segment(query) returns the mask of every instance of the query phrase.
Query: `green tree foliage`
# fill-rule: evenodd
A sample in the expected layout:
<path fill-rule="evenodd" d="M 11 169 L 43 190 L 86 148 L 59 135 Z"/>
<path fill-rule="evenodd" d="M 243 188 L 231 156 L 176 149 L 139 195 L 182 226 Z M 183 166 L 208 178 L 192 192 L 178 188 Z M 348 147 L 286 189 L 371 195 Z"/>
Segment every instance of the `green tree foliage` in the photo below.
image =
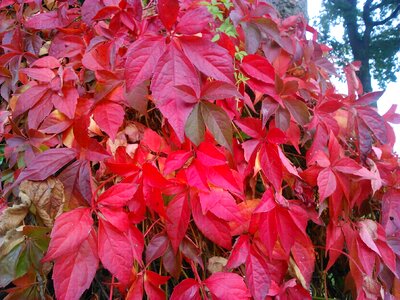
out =
<path fill-rule="evenodd" d="M 321 40 L 325 43 L 329 44 L 334 49 L 332 53 L 338 60 L 338 64 L 345 64 L 352 60 L 361 61 L 362 64 L 358 74 L 363 85 L 365 93 L 372 90 L 371 79 L 372 77 L 378 81 L 380 87 L 384 88 L 388 82 L 396 80 L 395 72 L 400 71 L 400 58 L 399 54 L 400 46 L 400 4 L 399 0 L 382 0 L 378 1 L 370 0 L 323 0 L 323 9 L 318 20 L 318 26 L 321 33 Z M 342 39 L 337 39 L 337 34 L 333 34 L 334 27 L 342 23 L 345 26 L 344 34 Z"/>

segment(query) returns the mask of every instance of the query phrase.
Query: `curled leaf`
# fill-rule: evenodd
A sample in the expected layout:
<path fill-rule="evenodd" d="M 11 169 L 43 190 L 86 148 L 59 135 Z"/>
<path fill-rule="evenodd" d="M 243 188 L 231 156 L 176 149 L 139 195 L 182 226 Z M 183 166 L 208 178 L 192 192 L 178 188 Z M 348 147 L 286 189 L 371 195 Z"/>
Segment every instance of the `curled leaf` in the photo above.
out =
<path fill-rule="evenodd" d="M 55 218 L 62 213 L 63 209 L 64 199 L 64 189 L 63 185 L 60 180 L 54 178 L 50 178 L 45 181 L 36 182 L 32 181 L 25 181 L 21 183 L 20 188 L 20 193 L 19 195 L 21 199 L 25 199 L 33 204 L 36 210 L 36 215 L 43 221 L 44 225 L 49 227 L 53 226 Z"/>

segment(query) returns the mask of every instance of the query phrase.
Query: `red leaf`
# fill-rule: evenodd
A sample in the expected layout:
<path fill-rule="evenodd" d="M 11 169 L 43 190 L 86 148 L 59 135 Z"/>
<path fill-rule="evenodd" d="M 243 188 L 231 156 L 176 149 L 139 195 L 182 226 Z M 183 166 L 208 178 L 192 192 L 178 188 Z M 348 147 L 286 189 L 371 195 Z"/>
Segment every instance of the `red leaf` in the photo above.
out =
<path fill-rule="evenodd" d="M 304 288 L 309 288 L 311 282 L 313 271 L 314 273 L 315 258 L 314 249 L 311 243 L 307 245 L 302 244 L 297 242 L 295 242 L 291 250 L 294 259 L 298 268 L 299 268 L 301 275 L 299 279 Z"/>
<path fill-rule="evenodd" d="M 24 25 L 28 28 L 39 30 L 54 29 L 58 27 L 63 27 L 67 25 L 72 22 L 77 15 L 74 15 L 65 11 L 65 7 L 63 7 L 64 15 L 66 13 L 65 18 L 61 18 L 59 12 L 54 10 L 49 12 L 37 14 L 38 15 L 33 16 L 26 21 Z"/>
<path fill-rule="evenodd" d="M 321 203 L 327 198 L 333 194 L 333 193 L 336 189 L 337 184 L 335 175 L 332 171 L 331 168 L 326 168 L 322 170 L 318 176 L 317 181 L 319 194 L 319 198 Z"/>
<path fill-rule="evenodd" d="M 387 141 L 387 135 L 385 122 L 382 116 L 381 116 L 374 110 L 370 107 L 358 107 L 357 110 L 357 114 L 365 123 L 379 141 L 384 145 Z"/>
<path fill-rule="evenodd" d="M 183 37 L 180 39 L 183 50 L 192 63 L 196 66 L 197 69 L 206 75 L 218 80 L 230 83 L 234 83 L 233 75 L 234 71 L 233 66 L 232 59 L 227 50 L 212 42 L 204 38 L 192 37 Z"/>
<path fill-rule="evenodd" d="M 166 50 L 165 41 L 164 37 L 154 36 L 144 36 L 143 38 L 139 39 L 132 44 L 128 50 L 126 63 L 125 68 L 125 76 L 127 87 L 129 91 L 151 77 L 161 56 Z"/>
<path fill-rule="evenodd" d="M 19 116 L 36 105 L 42 98 L 48 90 L 48 86 L 46 85 L 37 85 L 32 87 L 27 90 L 21 95 L 19 96 L 14 110 L 13 113 L 14 118 L 18 117 Z"/>
<path fill-rule="evenodd" d="M 191 199 L 192 208 L 192 212 L 193 218 L 199 230 L 210 240 L 218 245 L 227 249 L 231 249 L 231 238 L 229 226 L 224 222 L 213 215 L 209 211 L 205 216 L 202 212 L 200 202 L 198 197 Z"/>
<path fill-rule="evenodd" d="M 213 274 L 203 282 L 208 288 L 213 296 L 213 298 L 222 300 L 231 299 L 241 300 L 250 298 L 250 294 L 244 282 L 242 277 L 237 274 L 233 273 L 228 273 L 218 272 Z"/>
<path fill-rule="evenodd" d="M 164 168 L 164 174 L 166 175 L 183 167 L 184 165 L 194 153 L 182 150 L 178 150 L 173 152 L 169 154 L 166 160 Z"/>
<path fill-rule="evenodd" d="M 210 211 L 219 218 L 220 218 L 226 221 L 234 221 L 241 222 L 242 220 L 240 212 L 235 200 L 232 195 L 228 192 L 223 190 L 217 190 L 213 189 L 208 193 L 204 193 L 200 192 L 199 197 L 202 209 L 203 214 L 206 215 L 208 211 Z"/>
<path fill-rule="evenodd" d="M 252 248 L 246 261 L 246 281 L 250 291 L 253 296 L 255 300 L 264 300 L 268 294 L 270 288 L 271 282 L 271 275 L 267 265 L 263 257 L 262 257 Z"/>
<path fill-rule="evenodd" d="M 104 206 L 100 206 L 99 210 L 104 218 L 111 224 L 120 231 L 122 232 L 126 232 L 129 228 L 130 222 L 127 212 L 120 208 Z"/>
<path fill-rule="evenodd" d="M 207 8 L 202 6 L 195 9 L 191 9 L 186 11 L 184 15 L 180 17 L 180 21 L 176 27 L 176 32 L 184 34 L 191 35 L 202 32 L 212 21 L 212 15 L 208 12 Z"/>
<path fill-rule="evenodd" d="M 81 245 L 88 237 L 92 229 L 93 221 L 90 210 L 89 208 L 78 208 L 68 212 L 61 214 L 56 220 L 50 236 L 51 238 L 50 244 L 47 252 L 42 261 L 50 261 L 77 251 Z"/>
<path fill-rule="evenodd" d="M 225 267 L 227 270 L 237 268 L 241 265 L 245 263 L 247 258 L 249 254 L 250 249 L 249 236 L 247 235 L 240 235 L 234 245 L 227 263 Z"/>
<path fill-rule="evenodd" d="M 275 71 L 273 67 L 267 59 L 257 54 L 251 54 L 246 56 L 245 56 L 242 62 L 242 67 L 245 72 L 250 76 L 258 80 L 268 83 L 275 84 Z"/>
<path fill-rule="evenodd" d="M 65 114 L 68 118 L 73 119 L 74 117 L 78 99 L 79 98 L 79 94 L 76 88 L 74 87 L 65 87 L 59 92 L 63 94 L 61 96 L 57 94 L 53 93 L 52 98 L 51 98 L 54 105 L 59 111 Z"/>
<path fill-rule="evenodd" d="M 54 280 L 54 286 L 57 299 L 65 299 L 78 300 L 85 290 L 89 288 L 97 270 L 99 261 L 97 250 L 96 238 L 93 230 L 92 232 L 80 245 L 76 250 L 56 259 L 53 269 L 52 279 Z"/>
<path fill-rule="evenodd" d="M 113 141 L 114 141 L 119 129 L 123 123 L 125 112 L 122 106 L 114 102 L 110 101 L 103 101 L 98 103 L 95 108 L 93 112 L 93 117 L 96 122 L 102 130 L 108 134 Z"/>
<path fill-rule="evenodd" d="M 190 211 L 188 201 L 186 194 L 178 195 L 168 204 L 166 211 L 167 216 L 166 225 L 166 230 L 169 238 L 174 251 L 176 253 L 178 249 L 180 244 L 184 237 L 189 224 L 190 218 Z"/>
<path fill-rule="evenodd" d="M 131 200 L 137 189 L 136 185 L 128 183 L 119 183 L 114 185 L 101 194 L 98 199 L 98 203 L 104 205 L 115 207 L 122 207 L 126 205 L 129 200 Z"/>
<path fill-rule="evenodd" d="M 144 247 L 144 239 L 143 234 L 139 230 L 137 227 L 130 225 L 126 233 L 127 237 L 131 244 L 131 247 L 134 259 L 139 262 L 142 266 L 142 255 Z"/>
<path fill-rule="evenodd" d="M 261 161 L 261 167 L 265 176 L 272 184 L 276 191 L 280 191 L 283 178 L 283 167 L 277 150 L 277 146 L 270 144 L 263 146 L 260 151 Z"/>
<path fill-rule="evenodd" d="M 170 30 L 175 23 L 177 19 L 179 12 L 179 4 L 178 0 L 159 0 L 157 3 L 158 12 L 158 16 L 162 23 L 163 23 L 167 30 Z"/>
<path fill-rule="evenodd" d="M 159 285 L 164 284 L 168 281 L 169 277 L 167 276 L 162 276 L 154 272 L 150 271 L 146 271 L 144 278 L 144 287 L 149 300 L 163 300 L 167 297 L 166 296 L 164 291 L 160 289 Z"/>
<path fill-rule="evenodd" d="M 21 72 L 25 74 L 35 80 L 45 82 L 47 83 L 51 81 L 55 76 L 54 72 L 48 68 L 26 68 L 21 70 Z"/>
<path fill-rule="evenodd" d="M 113 226 L 100 218 L 99 220 L 98 239 L 98 250 L 100 259 L 105 268 L 109 270 L 122 284 L 127 285 L 131 277 L 131 271 L 133 264 L 133 254 L 131 244 L 126 235 L 118 230 Z"/>
<path fill-rule="evenodd" d="M 357 105 L 369 105 L 378 101 L 380 97 L 384 94 L 385 91 L 376 91 L 368 93 L 367 93 L 361 96 L 355 103 Z"/>
<path fill-rule="evenodd" d="M 325 270 L 329 270 L 330 268 L 336 261 L 341 254 L 344 244 L 344 237 L 342 232 L 341 227 L 340 227 L 332 222 L 331 221 L 328 225 L 327 229 L 326 238 L 326 251 L 329 251 L 329 260 Z"/>
<path fill-rule="evenodd" d="M 191 278 L 187 278 L 182 281 L 177 285 L 175 287 L 171 296 L 171 300 L 199 300 L 201 299 L 199 290 L 200 286 L 198 282 L 195 280 Z"/>

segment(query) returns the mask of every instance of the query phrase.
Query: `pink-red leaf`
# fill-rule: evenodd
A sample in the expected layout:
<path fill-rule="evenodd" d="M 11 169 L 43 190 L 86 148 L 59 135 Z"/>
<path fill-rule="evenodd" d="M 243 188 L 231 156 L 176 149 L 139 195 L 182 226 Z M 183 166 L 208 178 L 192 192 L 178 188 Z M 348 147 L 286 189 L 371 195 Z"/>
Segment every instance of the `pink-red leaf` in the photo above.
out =
<path fill-rule="evenodd" d="M 336 189 L 337 183 L 335 175 L 332 171 L 330 167 L 323 169 L 318 176 L 317 180 L 319 195 L 320 202 L 324 201 L 324 199 L 325 199 L 333 194 Z"/>
<path fill-rule="evenodd" d="M 128 50 L 126 63 L 125 68 L 125 77 L 128 90 L 131 90 L 146 80 L 150 79 L 153 73 L 158 61 L 163 53 L 164 53 L 166 48 L 165 43 L 165 39 L 161 37 L 157 36 L 146 36 L 136 41 L 130 46 Z"/>
<path fill-rule="evenodd" d="M 189 10 L 181 17 L 179 22 L 176 27 L 176 31 L 183 34 L 191 35 L 202 32 L 208 25 L 212 20 L 212 16 L 208 11 L 206 7 L 197 7 L 199 8 Z"/>
<path fill-rule="evenodd" d="M 230 83 L 234 83 L 233 76 L 234 71 L 233 66 L 232 59 L 227 50 L 207 39 L 196 37 L 186 37 L 181 39 L 181 43 L 183 50 L 192 63 L 196 66 L 197 69 L 206 75 L 218 80 Z"/>
<path fill-rule="evenodd" d="M 50 236 L 51 238 L 50 244 L 46 255 L 42 261 L 50 261 L 77 251 L 81 245 L 83 241 L 87 239 L 92 229 L 93 221 L 90 210 L 89 208 L 77 208 L 72 211 L 61 214 L 56 220 Z"/>
<path fill-rule="evenodd" d="M 125 112 L 122 106 L 114 102 L 110 101 L 104 101 L 97 104 L 93 112 L 93 117 L 96 122 L 102 130 L 108 134 L 113 141 L 118 133 L 118 130 L 121 126 L 123 122 L 124 118 Z"/>
<path fill-rule="evenodd" d="M 219 219 L 215 216 L 209 212 L 204 215 L 202 211 L 199 199 L 193 198 L 191 202 L 192 206 L 192 212 L 193 218 L 199 230 L 209 239 L 218 245 L 227 249 L 231 249 L 231 238 L 230 231 L 229 227 L 227 223 Z"/>
<path fill-rule="evenodd" d="M 198 282 L 192 278 L 188 278 L 182 281 L 176 286 L 175 287 L 171 296 L 171 300 L 199 300 L 201 299 L 199 290 L 200 286 Z"/>
<path fill-rule="evenodd" d="M 208 288 L 215 299 L 219 300 L 232 299 L 242 300 L 250 298 L 250 294 L 244 282 L 242 277 L 235 273 L 230 273 L 218 272 L 213 274 L 203 282 Z"/>
<path fill-rule="evenodd" d="M 98 251 L 100 259 L 105 268 L 109 270 L 121 283 L 125 285 L 129 282 L 131 275 L 131 271 L 133 264 L 133 254 L 130 242 L 125 234 L 117 229 L 106 221 L 99 219 L 98 240 Z"/>
<path fill-rule="evenodd" d="M 273 67 L 267 59 L 257 54 L 251 54 L 246 56 L 245 56 L 242 62 L 242 67 L 245 72 L 250 76 L 258 80 L 268 83 L 275 84 L 275 71 Z"/>
<path fill-rule="evenodd" d="M 98 201 L 100 204 L 109 206 L 114 207 L 122 207 L 126 205 L 128 201 L 132 198 L 135 193 L 137 189 L 137 186 L 133 184 L 127 183 L 119 183 L 114 185 L 99 196 Z"/>
<path fill-rule="evenodd" d="M 52 278 L 53 278 L 56 297 L 61 300 L 63 299 L 67 300 L 78 300 L 85 290 L 89 288 L 97 270 L 99 261 L 97 250 L 96 237 L 93 230 L 92 232 L 80 245 L 76 250 L 62 257 L 57 258 L 54 265 Z"/>
<path fill-rule="evenodd" d="M 186 194 L 178 195 L 168 204 L 166 211 L 167 216 L 166 225 L 166 230 L 169 238 L 174 251 L 176 253 L 178 249 L 180 244 L 184 237 L 189 224 L 190 218 L 190 211 L 188 201 Z"/>

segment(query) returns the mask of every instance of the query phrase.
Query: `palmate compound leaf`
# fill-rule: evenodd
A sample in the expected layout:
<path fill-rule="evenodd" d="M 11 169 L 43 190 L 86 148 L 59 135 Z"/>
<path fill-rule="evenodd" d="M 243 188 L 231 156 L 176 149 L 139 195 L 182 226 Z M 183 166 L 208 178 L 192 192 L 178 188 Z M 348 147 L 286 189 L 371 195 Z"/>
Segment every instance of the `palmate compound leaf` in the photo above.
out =
<path fill-rule="evenodd" d="M 160 58 L 154 71 L 154 75 L 151 84 L 151 89 L 154 101 L 156 106 L 171 125 L 180 140 L 184 140 L 185 123 L 190 113 L 197 102 L 200 95 L 200 85 L 199 74 L 190 61 L 180 49 L 176 42 L 171 42 L 168 46 L 166 51 Z"/>
<path fill-rule="evenodd" d="M 53 275 L 56 297 L 60 300 L 78 300 L 85 290 L 89 288 L 97 270 L 99 262 L 97 250 L 97 238 L 94 231 L 91 231 L 91 233 L 80 245 L 75 251 L 57 258 L 53 268 Z"/>

